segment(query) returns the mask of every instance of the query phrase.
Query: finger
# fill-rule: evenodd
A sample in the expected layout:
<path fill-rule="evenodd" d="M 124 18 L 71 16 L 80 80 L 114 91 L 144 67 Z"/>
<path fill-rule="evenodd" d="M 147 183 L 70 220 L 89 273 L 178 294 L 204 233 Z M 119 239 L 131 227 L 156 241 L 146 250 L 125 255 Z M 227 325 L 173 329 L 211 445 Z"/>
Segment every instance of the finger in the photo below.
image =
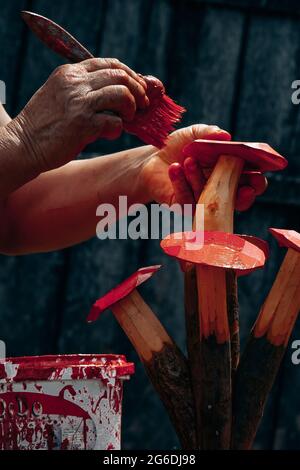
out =
<path fill-rule="evenodd" d="M 141 109 L 145 109 L 149 104 L 149 100 L 146 94 L 145 90 L 140 83 L 135 80 L 122 69 L 105 69 L 103 70 L 99 70 L 90 74 L 89 73 L 90 84 L 93 91 L 95 91 L 110 85 L 123 85 L 127 87 L 130 91 L 134 97 L 136 101 L 137 107 Z"/>
<path fill-rule="evenodd" d="M 84 67 L 87 72 L 95 72 L 95 71 L 109 68 L 112 69 L 122 69 L 135 80 L 141 84 L 146 91 L 147 85 L 142 75 L 138 74 L 117 59 L 113 58 L 92 58 L 81 62 L 80 64 Z"/>
<path fill-rule="evenodd" d="M 200 167 L 195 159 L 189 157 L 185 159 L 183 164 L 185 176 L 192 190 L 194 195 L 195 201 L 198 201 L 205 184 L 205 179 Z"/>
<path fill-rule="evenodd" d="M 128 88 L 123 85 L 110 85 L 94 92 L 90 92 L 88 96 L 90 97 L 92 109 L 97 112 L 106 111 L 112 111 L 117 113 L 120 117 L 126 121 L 130 121 L 134 118 L 136 110 L 136 104 L 134 96 L 131 93 Z"/>
<path fill-rule="evenodd" d="M 236 200 L 235 209 L 239 211 L 245 211 L 249 209 L 254 202 L 256 196 L 255 192 L 252 187 L 247 186 L 243 186 L 239 188 L 238 188 Z"/>
<path fill-rule="evenodd" d="M 169 166 L 169 177 L 171 181 L 173 188 L 176 201 L 177 202 L 182 205 L 185 204 L 191 204 L 195 205 L 194 197 L 191 189 L 185 177 L 184 171 L 182 166 L 178 163 L 174 163 Z"/>
<path fill-rule="evenodd" d="M 240 180 L 240 185 L 243 186 L 248 186 L 252 187 L 256 195 L 257 196 L 262 194 L 267 189 L 268 183 L 268 182 L 266 178 L 261 172 L 257 171 L 246 171 L 242 173 Z"/>
<path fill-rule="evenodd" d="M 104 112 L 103 113 L 95 114 L 93 118 L 93 125 L 95 129 L 95 134 L 91 142 L 99 138 L 104 138 L 109 140 L 113 140 L 119 138 L 122 133 L 123 125 L 122 121 L 120 117 L 111 115 Z"/>
<path fill-rule="evenodd" d="M 223 140 L 227 141 L 231 140 L 231 134 L 225 130 L 219 128 L 218 126 L 201 124 L 195 124 L 191 126 L 192 135 L 194 140 L 200 139 L 215 140 Z"/>
<path fill-rule="evenodd" d="M 224 130 L 220 129 L 220 130 L 210 132 L 206 138 L 208 140 L 215 140 L 230 141 L 231 139 L 231 134 L 228 132 Z M 205 138 L 204 136 L 203 139 Z"/>

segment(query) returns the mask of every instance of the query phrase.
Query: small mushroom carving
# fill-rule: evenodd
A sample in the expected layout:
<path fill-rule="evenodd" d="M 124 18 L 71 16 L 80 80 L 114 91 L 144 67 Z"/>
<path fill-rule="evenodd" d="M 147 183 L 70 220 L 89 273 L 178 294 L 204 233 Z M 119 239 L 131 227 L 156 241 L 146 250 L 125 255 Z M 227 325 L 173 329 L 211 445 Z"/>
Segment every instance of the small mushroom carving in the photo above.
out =
<path fill-rule="evenodd" d="M 198 361 L 198 378 L 194 387 L 194 395 L 196 410 L 196 420 L 198 443 L 201 449 L 226 449 L 230 448 L 231 424 L 231 392 L 230 343 L 230 333 L 227 312 L 227 298 L 225 288 L 226 270 L 233 270 L 239 274 L 248 273 L 263 266 L 266 259 L 265 251 L 246 240 L 236 235 L 219 232 L 187 232 L 171 234 L 161 242 L 161 246 L 165 253 L 176 258 L 196 265 L 198 297 L 199 326 Z"/>
<path fill-rule="evenodd" d="M 237 370 L 233 398 L 232 449 L 251 449 L 264 409 L 267 399 L 280 365 L 300 309 L 300 234 L 293 230 L 289 230 L 270 228 L 269 230 L 281 246 L 289 248 L 280 268 L 274 283 L 265 301 L 262 306 Z"/>
<path fill-rule="evenodd" d="M 95 321 L 104 310 L 111 309 L 115 317 L 131 342 L 139 356 L 154 387 L 158 393 L 168 413 L 178 435 L 181 444 L 184 449 L 196 449 L 196 441 L 194 407 L 187 360 L 151 309 L 145 302 L 136 288 L 149 279 L 161 266 L 157 265 L 144 268 L 141 268 L 120 284 L 94 303 L 87 318 L 88 322 Z"/>

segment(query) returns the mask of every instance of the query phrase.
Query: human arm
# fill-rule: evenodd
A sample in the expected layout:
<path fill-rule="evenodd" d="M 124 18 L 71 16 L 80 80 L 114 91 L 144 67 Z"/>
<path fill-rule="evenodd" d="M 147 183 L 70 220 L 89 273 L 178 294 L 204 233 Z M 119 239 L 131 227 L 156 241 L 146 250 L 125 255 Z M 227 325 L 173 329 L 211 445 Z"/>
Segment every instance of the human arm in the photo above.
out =
<path fill-rule="evenodd" d="M 31 252 L 55 250 L 78 243 L 91 237 L 95 236 L 97 223 L 96 210 L 99 204 L 108 203 L 118 208 L 118 195 L 128 196 L 128 206 L 134 203 L 146 203 L 154 200 L 158 202 L 171 204 L 176 201 L 183 203 L 194 203 L 201 188 L 189 183 L 189 177 L 203 182 L 203 175 L 199 169 L 190 171 L 183 165 L 181 149 L 186 143 L 196 138 L 209 138 L 228 139 L 228 134 L 213 126 L 197 125 L 181 129 L 172 134 L 166 147 L 161 152 L 149 145 L 111 155 L 85 160 L 74 161 L 58 169 L 46 172 L 11 195 L 7 201 L 3 211 L 2 220 L 6 221 L 7 231 L 0 247 L 3 252 L 9 254 L 19 254 Z M 255 192 L 255 187 L 251 189 L 246 180 L 246 187 Z M 171 173 L 172 181 L 168 178 Z M 265 180 L 262 175 L 263 185 Z"/>

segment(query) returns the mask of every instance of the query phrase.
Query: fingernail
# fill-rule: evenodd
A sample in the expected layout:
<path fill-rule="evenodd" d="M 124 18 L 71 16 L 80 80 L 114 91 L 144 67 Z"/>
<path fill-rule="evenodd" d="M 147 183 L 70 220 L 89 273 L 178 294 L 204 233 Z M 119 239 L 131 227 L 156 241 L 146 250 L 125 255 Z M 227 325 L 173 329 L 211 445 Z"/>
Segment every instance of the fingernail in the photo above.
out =
<path fill-rule="evenodd" d="M 231 139 L 231 135 L 229 132 L 222 130 L 218 130 L 220 131 L 215 131 L 208 135 L 206 138 L 210 140 L 215 140 L 230 141 Z"/>
<path fill-rule="evenodd" d="M 221 134 L 229 136 L 231 139 L 231 135 L 228 131 L 221 129 L 216 132 L 219 134 Z"/>

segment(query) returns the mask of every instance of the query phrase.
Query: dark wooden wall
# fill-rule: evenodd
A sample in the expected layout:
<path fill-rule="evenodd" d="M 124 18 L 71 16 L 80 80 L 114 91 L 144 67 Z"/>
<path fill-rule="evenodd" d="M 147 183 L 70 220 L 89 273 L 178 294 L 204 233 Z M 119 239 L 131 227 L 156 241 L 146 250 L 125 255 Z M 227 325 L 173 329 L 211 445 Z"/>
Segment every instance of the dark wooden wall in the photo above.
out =
<path fill-rule="evenodd" d="M 300 5 L 298 1 L 262 0 L 125 0 L 32 0 L 1 0 L 0 31 L 1 48 L 0 63 L 0 78 L 7 83 L 7 109 L 14 116 L 61 61 L 37 41 L 21 22 L 19 10 L 28 9 L 46 15 L 65 26 L 96 55 L 116 57 L 142 73 L 156 74 L 164 81 L 170 94 L 188 108 L 183 124 L 198 122 L 213 123 L 232 131 L 235 139 L 267 141 L 289 159 L 289 170 L 270 178 L 269 189 L 250 211 L 237 217 L 237 231 L 267 238 L 267 226 L 299 228 L 300 142 L 299 134 L 300 108 L 291 104 L 291 82 L 300 78 Z M 6 341 L 9 355 L 86 352 L 102 353 L 112 352 L 123 353 L 137 364 L 136 374 L 126 386 L 123 438 L 123 448 L 172 448 L 178 445 L 167 418 L 129 343 L 108 311 L 97 324 L 87 325 L 84 321 L 91 302 L 139 266 L 162 262 L 165 268 L 141 291 L 179 343 L 184 345 L 182 278 L 177 265 L 162 255 L 158 241 L 101 241 L 94 239 L 73 248 L 53 253 L 29 256 L 0 258 L 0 338 Z M 300 402 L 299 398 L 300 368 L 291 364 L 289 349 L 266 411 L 256 444 L 256 448 L 300 448 Z M 240 281 L 242 335 L 244 339 L 272 282 L 283 254 L 272 244 L 272 257 L 265 270 Z M 136 145 L 138 141 L 126 135 L 114 143 L 97 142 L 89 150 L 103 153 Z M 300 323 L 293 336 L 300 339 Z"/>

